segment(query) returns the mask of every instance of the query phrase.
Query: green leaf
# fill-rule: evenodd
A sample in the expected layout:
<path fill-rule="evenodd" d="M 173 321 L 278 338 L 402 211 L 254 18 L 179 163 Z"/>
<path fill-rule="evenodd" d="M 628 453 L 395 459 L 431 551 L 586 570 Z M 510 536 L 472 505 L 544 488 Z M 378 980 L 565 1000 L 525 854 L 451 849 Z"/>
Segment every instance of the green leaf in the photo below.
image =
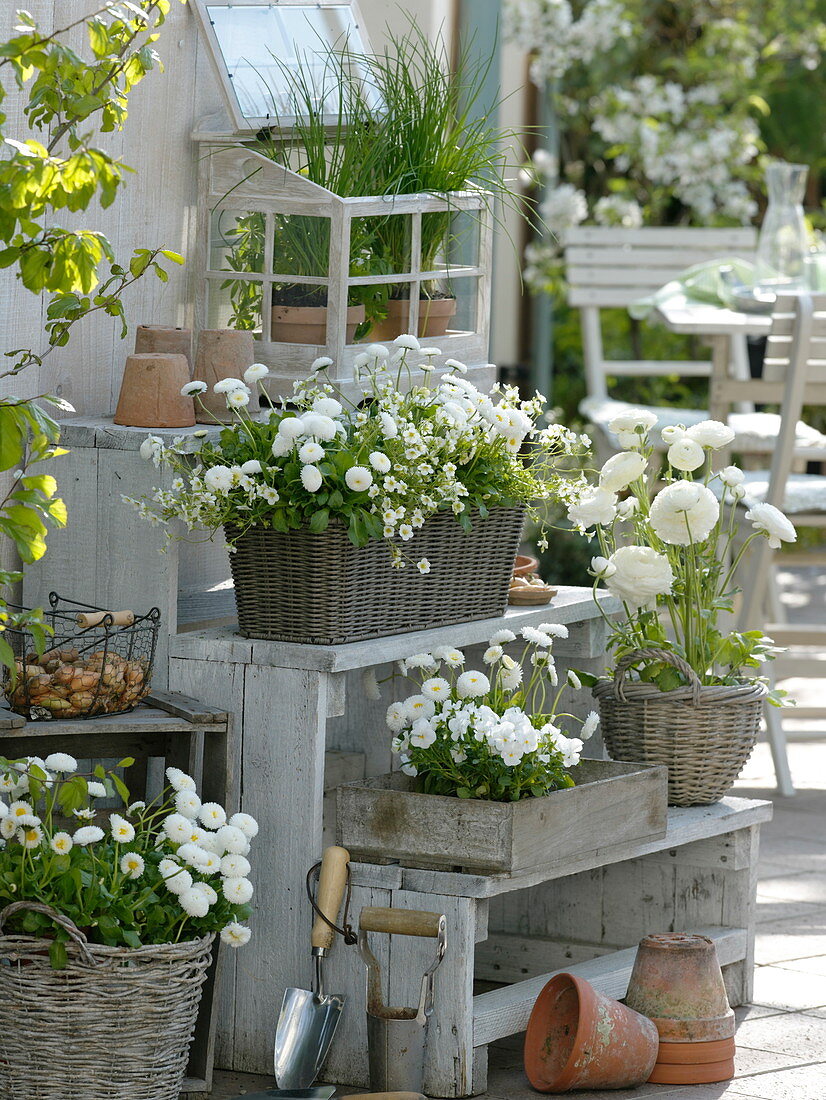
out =
<path fill-rule="evenodd" d="M 68 964 L 68 958 L 65 943 L 55 939 L 51 941 L 49 948 L 49 954 L 51 965 L 54 970 L 64 970 Z"/>
<path fill-rule="evenodd" d="M 323 508 L 314 512 L 310 519 L 309 528 L 314 533 L 321 533 L 326 530 L 329 524 L 330 517 L 328 508 Z"/>

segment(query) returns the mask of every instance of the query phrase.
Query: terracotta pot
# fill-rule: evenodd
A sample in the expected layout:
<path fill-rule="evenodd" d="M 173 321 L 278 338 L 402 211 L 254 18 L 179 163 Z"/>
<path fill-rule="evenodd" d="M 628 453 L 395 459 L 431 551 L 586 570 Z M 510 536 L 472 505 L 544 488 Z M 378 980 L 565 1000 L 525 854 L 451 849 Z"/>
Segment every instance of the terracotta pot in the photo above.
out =
<path fill-rule="evenodd" d="M 301 307 L 275 304 L 272 308 L 271 335 L 274 342 L 309 344 L 323 346 L 327 344 L 327 307 Z M 365 308 L 363 304 L 348 307 L 347 314 L 345 343 L 354 343 L 356 327 L 365 320 Z"/>
<path fill-rule="evenodd" d="M 457 301 L 453 297 L 429 299 L 423 297 L 419 302 L 418 337 L 436 337 L 445 335 L 450 321 L 457 311 Z M 409 300 L 392 299 L 387 302 L 388 313 L 386 319 L 375 322 L 369 335 L 370 340 L 391 340 L 408 331 L 409 323 Z"/>
<path fill-rule="evenodd" d="M 659 1063 L 655 1066 L 649 1079 L 649 1083 L 676 1084 L 695 1084 L 721 1082 L 733 1078 L 735 1069 L 733 1057 L 715 1063 L 699 1064 L 678 1064 L 672 1065 Z"/>
<path fill-rule="evenodd" d="M 190 366 L 184 354 L 134 354 L 127 357 L 114 422 L 121 425 L 151 428 L 171 428 L 192 426 L 196 423 L 193 399 L 181 395 L 180 390 L 190 379 Z"/>
<path fill-rule="evenodd" d="M 660 1042 L 657 1064 L 708 1064 L 732 1058 L 735 1054 L 735 1038 L 701 1042 L 680 1042 L 664 1041 Z"/>
<path fill-rule="evenodd" d="M 190 329 L 178 327 L 168 327 L 156 325 L 139 325 L 136 330 L 135 341 L 135 353 L 149 353 L 182 354 L 186 357 L 191 369 L 192 363 L 192 333 Z"/>
<path fill-rule="evenodd" d="M 661 1040 L 686 1042 L 712 1041 L 731 1038 L 734 1034 L 734 1014 L 729 1005 L 722 974 L 713 941 L 704 936 L 681 933 L 649 935 L 640 942 L 625 1000 L 628 1006 L 652 1019 L 657 1026 Z"/>
<path fill-rule="evenodd" d="M 253 332 L 230 329 L 201 330 L 198 336 L 194 378 L 206 383 L 209 388 L 196 405 L 196 418 L 199 423 L 214 423 L 215 419 L 230 423 L 234 417 L 227 407 L 225 397 L 212 393 L 213 385 L 225 378 L 242 378 L 244 371 L 255 361 Z"/>
<path fill-rule="evenodd" d="M 538 559 L 525 555 L 517 555 L 513 572 L 513 576 L 519 576 L 523 577 L 538 571 L 539 565 Z"/>
<path fill-rule="evenodd" d="M 574 975 L 562 973 L 552 978 L 541 992 L 532 1011 L 526 1034 L 524 1053 L 525 1070 L 532 1086 L 540 1092 L 559 1093 L 574 1089 L 622 1088 L 640 1085 L 649 1078 L 657 1059 L 658 1039 L 656 1028 L 649 1020 L 616 1001 L 599 993 L 586 981 Z"/>

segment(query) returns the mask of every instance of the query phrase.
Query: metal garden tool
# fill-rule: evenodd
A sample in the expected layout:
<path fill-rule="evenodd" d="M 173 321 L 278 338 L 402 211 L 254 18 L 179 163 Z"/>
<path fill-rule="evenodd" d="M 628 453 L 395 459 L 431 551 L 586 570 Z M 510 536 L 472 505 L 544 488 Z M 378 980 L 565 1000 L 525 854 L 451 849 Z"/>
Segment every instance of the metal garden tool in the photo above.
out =
<path fill-rule="evenodd" d="M 340 931 L 351 944 L 356 938 L 335 926 L 348 878 L 349 854 L 345 848 L 331 846 L 326 849 L 321 862 L 316 902 L 312 900 L 309 884 L 314 868 L 308 873 L 308 893 L 316 913 L 311 935 L 314 974 L 313 991 L 291 987 L 285 991 L 276 1031 L 274 1054 L 274 1068 L 277 1086 L 287 1096 L 312 1085 L 318 1074 L 332 1042 L 344 1004 L 344 996 L 324 993 L 322 981 L 322 962 L 331 948 L 335 931 Z"/>
<path fill-rule="evenodd" d="M 446 917 L 442 914 L 421 911 L 367 907 L 360 913 L 358 945 L 360 954 L 367 966 L 367 1011 L 370 1084 L 373 1090 L 421 1093 L 423 1084 L 425 1047 L 428 1021 L 433 1011 L 433 988 L 434 974 L 444 956 L 446 945 Z M 381 986 L 381 973 L 378 961 L 368 945 L 367 932 L 434 938 L 438 940 L 436 958 L 423 975 L 418 1007 L 390 1007 L 385 1005 Z"/>
<path fill-rule="evenodd" d="M 253 1094 L 247 1094 L 235 1100 L 273 1100 L 277 1098 L 281 1100 L 330 1100 L 335 1092 L 335 1086 L 314 1086 L 309 1088 L 295 1089 L 271 1089 Z"/>

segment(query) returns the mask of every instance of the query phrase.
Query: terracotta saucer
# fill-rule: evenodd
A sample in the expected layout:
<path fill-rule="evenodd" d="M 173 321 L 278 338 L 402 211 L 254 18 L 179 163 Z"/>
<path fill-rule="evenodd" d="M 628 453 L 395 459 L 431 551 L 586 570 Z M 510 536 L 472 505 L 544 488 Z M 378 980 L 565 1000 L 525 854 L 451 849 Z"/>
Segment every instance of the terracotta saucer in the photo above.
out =
<path fill-rule="evenodd" d="M 735 1038 L 704 1042 L 660 1042 L 657 1063 L 662 1064 L 674 1065 L 679 1064 L 709 1064 L 733 1058 L 735 1053 Z"/>
<path fill-rule="evenodd" d="M 677 1084 L 695 1084 L 721 1082 L 731 1079 L 734 1075 L 734 1058 L 729 1058 L 717 1062 L 691 1065 L 683 1064 L 672 1065 L 658 1062 L 648 1079 L 648 1083 Z"/>

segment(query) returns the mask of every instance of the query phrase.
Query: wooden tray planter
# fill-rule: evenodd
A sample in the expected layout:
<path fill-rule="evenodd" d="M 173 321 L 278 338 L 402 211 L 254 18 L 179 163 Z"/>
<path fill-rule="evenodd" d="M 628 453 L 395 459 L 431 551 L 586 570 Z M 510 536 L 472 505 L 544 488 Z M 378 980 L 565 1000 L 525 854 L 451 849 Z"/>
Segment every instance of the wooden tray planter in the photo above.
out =
<path fill-rule="evenodd" d="M 431 515 L 412 541 L 401 544 L 407 557 L 416 561 L 426 557 L 432 566 L 429 574 L 423 576 L 409 560 L 403 569 L 392 568 L 385 540 L 373 540 L 361 549 L 353 546 L 342 523 L 334 522 L 320 535 L 303 529 L 284 534 L 264 527 L 254 528 L 237 538 L 236 551 L 230 555 L 240 633 L 246 637 L 310 644 L 333 645 L 462 622 L 499 617 L 506 609 L 510 579 L 522 532 L 524 508 L 492 508 L 484 521 L 474 514 L 472 531 L 464 532 L 452 512 Z M 236 539 L 236 531 L 227 527 L 228 538 Z"/>
<path fill-rule="evenodd" d="M 491 802 L 417 793 L 414 779 L 396 772 L 337 788 L 337 842 L 349 850 L 354 861 L 380 863 L 395 859 L 408 866 L 469 871 L 484 874 L 508 873 L 545 866 L 627 842 L 659 839 L 665 835 L 667 820 L 667 773 L 664 767 L 584 759 L 571 771 L 577 786 L 515 803 Z"/>

